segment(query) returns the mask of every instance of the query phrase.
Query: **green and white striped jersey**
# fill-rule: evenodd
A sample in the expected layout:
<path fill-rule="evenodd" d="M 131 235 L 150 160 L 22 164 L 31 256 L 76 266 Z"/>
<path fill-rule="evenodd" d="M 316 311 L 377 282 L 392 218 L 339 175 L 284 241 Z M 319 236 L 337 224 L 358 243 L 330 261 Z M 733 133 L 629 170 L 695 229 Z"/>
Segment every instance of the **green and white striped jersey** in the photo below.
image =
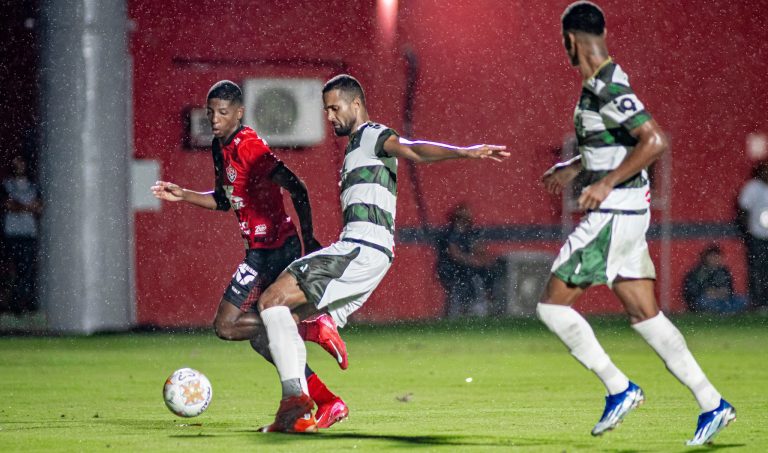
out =
<path fill-rule="evenodd" d="M 590 79 L 584 81 L 581 96 L 574 115 L 574 120 L 579 150 L 583 169 L 588 172 L 587 184 L 594 183 L 619 166 L 632 151 L 638 140 L 630 134 L 631 130 L 652 119 L 630 87 L 627 74 L 616 64 L 609 59 Z M 645 169 L 616 187 L 600 206 L 600 211 L 623 211 L 644 212 L 649 208 L 650 198 L 648 175 Z"/>
<path fill-rule="evenodd" d="M 383 125 L 371 122 L 367 122 L 351 135 L 346 151 L 341 173 L 341 206 L 343 217 L 343 228 L 340 239 L 354 239 L 373 243 L 393 252 L 394 242 L 397 184 L 397 159 L 387 154 L 383 148 L 384 142 L 393 135 L 398 136 L 397 132 Z"/>

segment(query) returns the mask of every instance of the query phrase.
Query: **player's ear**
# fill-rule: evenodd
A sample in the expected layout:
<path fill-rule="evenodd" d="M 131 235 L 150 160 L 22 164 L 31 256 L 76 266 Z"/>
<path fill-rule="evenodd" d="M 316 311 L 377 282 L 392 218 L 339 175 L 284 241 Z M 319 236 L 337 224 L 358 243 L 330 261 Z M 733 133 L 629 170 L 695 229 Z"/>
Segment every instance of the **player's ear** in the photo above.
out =
<path fill-rule="evenodd" d="M 239 105 L 237 109 L 237 119 L 241 121 L 244 115 L 244 110 L 245 110 L 243 105 Z"/>

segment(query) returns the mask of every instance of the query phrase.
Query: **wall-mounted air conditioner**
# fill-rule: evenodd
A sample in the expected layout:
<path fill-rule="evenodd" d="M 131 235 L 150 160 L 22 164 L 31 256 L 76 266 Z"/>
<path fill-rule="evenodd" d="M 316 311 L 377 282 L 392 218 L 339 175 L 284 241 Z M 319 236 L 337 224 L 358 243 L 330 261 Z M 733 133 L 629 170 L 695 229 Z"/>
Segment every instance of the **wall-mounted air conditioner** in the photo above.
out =
<path fill-rule="evenodd" d="M 316 145 L 322 142 L 325 136 L 325 127 L 323 119 L 322 89 L 323 83 L 320 79 L 262 78 L 245 79 L 243 84 L 245 111 L 244 124 L 251 126 L 271 147 L 306 147 Z"/>

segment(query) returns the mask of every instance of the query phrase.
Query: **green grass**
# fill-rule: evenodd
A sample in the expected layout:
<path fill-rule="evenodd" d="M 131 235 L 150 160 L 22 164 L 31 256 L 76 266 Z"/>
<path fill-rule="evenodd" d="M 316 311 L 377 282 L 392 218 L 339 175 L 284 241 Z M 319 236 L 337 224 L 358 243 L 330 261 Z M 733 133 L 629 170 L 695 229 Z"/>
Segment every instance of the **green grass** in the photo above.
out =
<path fill-rule="evenodd" d="M 704 451 L 684 447 L 684 440 L 692 435 L 698 411 L 691 394 L 668 373 L 656 356 L 622 320 L 606 318 L 594 320 L 595 331 L 614 361 L 647 392 L 646 404 L 627 418 L 621 428 L 598 439 L 588 434 L 603 408 L 602 384 L 573 360 L 558 340 L 534 321 L 480 322 L 379 327 L 353 326 L 343 332 L 350 351 L 351 368 L 343 373 L 317 345 L 308 345 L 310 363 L 331 388 L 340 394 L 352 409 L 349 420 L 317 435 L 301 436 L 257 433 L 256 427 L 270 422 L 280 395 L 275 371 L 244 344 L 219 341 L 210 333 L 156 333 L 54 338 L 26 337 L 0 337 L 0 451 L 352 451 L 386 450 L 391 451 L 619 451 L 623 452 L 670 451 Z M 768 338 L 766 318 L 713 320 L 686 318 L 676 320 L 710 379 L 739 410 L 739 419 L 717 437 L 715 447 L 736 451 L 768 451 L 768 402 L 763 391 L 768 379 Z M 194 419 L 178 419 L 164 407 L 161 395 L 163 381 L 176 367 L 191 366 L 204 372 L 214 384 L 214 400 L 206 413 Z M 397 400 L 408 394 L 407 403 Z"/>

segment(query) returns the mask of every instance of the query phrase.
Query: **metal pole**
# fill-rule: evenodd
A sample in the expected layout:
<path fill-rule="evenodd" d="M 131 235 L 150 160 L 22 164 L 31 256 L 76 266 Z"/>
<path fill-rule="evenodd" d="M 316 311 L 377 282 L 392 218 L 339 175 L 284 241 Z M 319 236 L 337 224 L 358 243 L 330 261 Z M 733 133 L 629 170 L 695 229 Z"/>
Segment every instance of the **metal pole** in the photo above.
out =
<path fill-rule="evenodd" d="M 102 330 L 120 330 L 131 326 L 131 311 L 129 254 L 130 210 L 129 199 L 128 110 L 127 24 L 125 0 L 43 0 L 41 6 L 43 30 L 41 63 L 42 123 L 41 181 L 44 205 L 42 221 L 40 289 L 42 305 L 51 330 L 68 333 L 90 333 Z"/>

